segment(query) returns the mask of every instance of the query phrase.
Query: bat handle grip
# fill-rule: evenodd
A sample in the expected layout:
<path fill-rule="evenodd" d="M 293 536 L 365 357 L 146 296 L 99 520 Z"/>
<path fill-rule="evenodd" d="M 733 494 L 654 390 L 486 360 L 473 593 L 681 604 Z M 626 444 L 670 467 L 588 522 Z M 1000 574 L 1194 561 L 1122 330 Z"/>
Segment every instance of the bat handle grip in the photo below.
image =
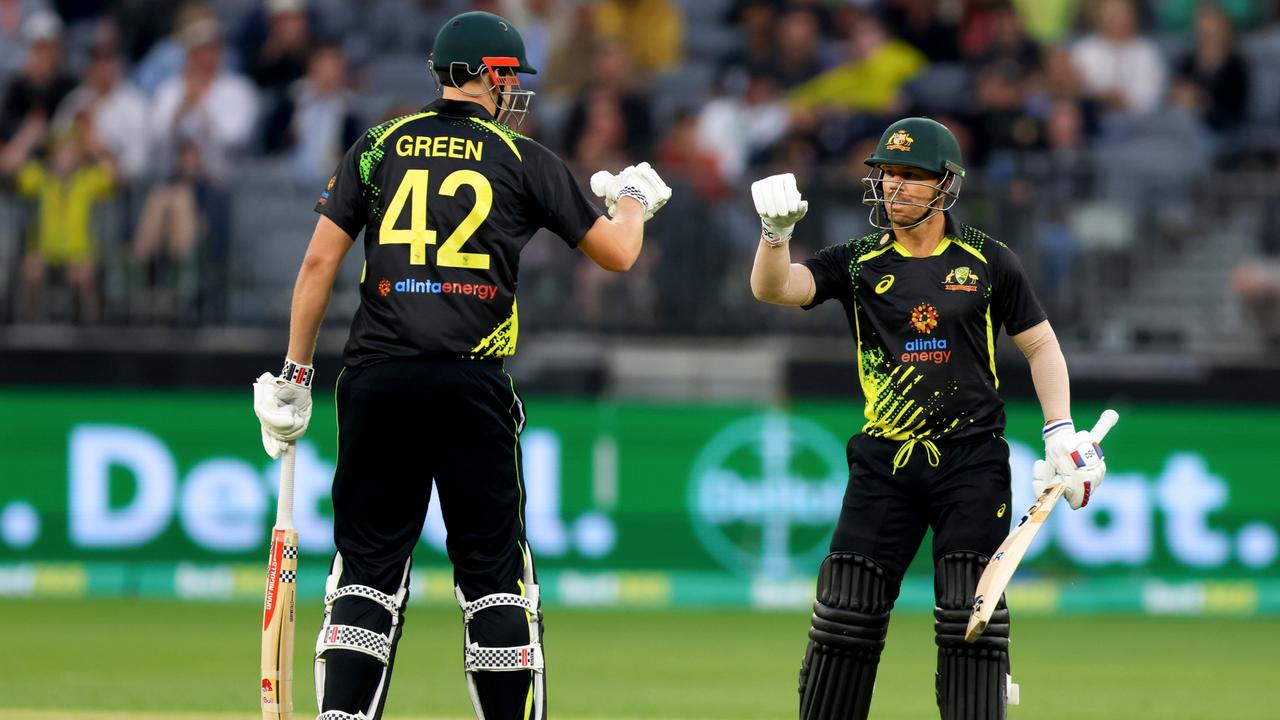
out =
<path fill-rule="evenodd" d="M 291 441 L 286 445 L 281 454 L 281 471 L 276 520 L 275 526 L 279 528 L 293 527 L 293 510 L 294 484 L 296 457 L 296 444 Z"/>
<path fill-rule="evenodd" d="M 1106 409 L 1102 413 L 1099 419 L 1090 431 L 1093 441 L 1100 444 L 1119 419 L 1118 413 L 1112 409 Z"/>

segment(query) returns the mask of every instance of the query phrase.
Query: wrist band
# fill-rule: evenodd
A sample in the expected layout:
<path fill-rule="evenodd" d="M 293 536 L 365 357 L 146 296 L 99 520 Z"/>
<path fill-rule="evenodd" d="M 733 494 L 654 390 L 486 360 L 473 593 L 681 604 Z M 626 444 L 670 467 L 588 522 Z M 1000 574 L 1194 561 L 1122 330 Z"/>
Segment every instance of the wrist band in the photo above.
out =
<path fill-rule="evenodd" d="M 633 198 L 640 203 L 645 211 L 647 212 L 649 208 L 649 203 L 644 193 L 634 186 L 625 186 L 618 191 L 618 199 L 624 196 Z"/>
<path fill-rule="evenodd" d="M 791 236 L 790 232 L 783 234 L 767 224 L 762 222 L 762 229 L 761 234 L 766 243 L 772 247 L 779 247 L 785 245 L 789 240 Z"/>
<path fill-rule="evenodd" d="M 280 377 L 286 381 L 296 384 L 308 389 L 311 387 L 314 374 L 314 367 L 311 365 L 305 365 L 297 363 L 289 359 L 286 359 Z"/>

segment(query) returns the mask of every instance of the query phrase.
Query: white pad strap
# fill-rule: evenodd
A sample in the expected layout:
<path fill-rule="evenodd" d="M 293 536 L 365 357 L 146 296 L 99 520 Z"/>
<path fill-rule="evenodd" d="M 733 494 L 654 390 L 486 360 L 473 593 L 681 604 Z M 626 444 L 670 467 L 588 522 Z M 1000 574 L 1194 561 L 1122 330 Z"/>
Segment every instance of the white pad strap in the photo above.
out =
<path fill-rule="evenodd" d="M 393 622 L 397 619 L 402 599 L 402 593 L 394 596 L 383 593 L 371 587 L 362 585 L 346 585 L 326 594 L 324 600 L 326 606 L 331 606 L 336 599 L 348 596 L 355 596 L 374 601 L 385 608 L 394 617 Z"/>
<path fill-rule="evenodd" d="M 346 649 L 360 652 L 376 658 L 384 665 L 389 664 L 391 648 L 391 638 L 380 633 L 356 626 L 329 624 L 322 632 L 318 640 L 316 651 L 318 656 L 331 649 Z"/>
<path fill-rule="evenodd" d="M 538 613 L 538 607 L 536 586 L 530 586 L 529 597 L 507 593 L 497 593 L 483 596 L 474 601 L 468 602 L 462 594 L 460 588 L 455 588 L 455 593 L 464 614 L 464 622 L 470 622 L 478 611 L 488 608 L 502 606 L 512 606 L 519 607 L 530 613 Z"/>
<path fill-rule="evenodd" d="M 541 645 L 537 643 L 523 646 L 496 648 L 482 647 L 475 643 L 471 643 L 465 648 L 464 661 L 464 668 L 466 672 L 483 671 L 521 671 L 530 670 L 541 672 L 544 667 Z"/>

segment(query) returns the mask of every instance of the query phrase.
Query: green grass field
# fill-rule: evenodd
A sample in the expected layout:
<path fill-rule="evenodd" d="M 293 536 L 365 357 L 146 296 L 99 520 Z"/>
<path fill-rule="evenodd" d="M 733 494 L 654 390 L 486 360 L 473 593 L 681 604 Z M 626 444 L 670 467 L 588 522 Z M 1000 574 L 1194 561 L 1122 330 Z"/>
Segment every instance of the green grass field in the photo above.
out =
<path fill-rule="evenodd" d="M 260 609 L 252 606 L 146 601 L 44 601 L 0 600 L 5 649 L 0 654 L 0 717 L 15 720 L 165 718 L 180 720 L 250 720 L 256 717 Z M 551 608 L 548 612 L 549 701 L 552 717 L 564 720 L 664 718 L 785 718 L 795 716 L 797 668 L 808 622 L 806 613 L 595 611 Z M 1176 720 L 1275 718 L 1280 710 L 1280 684 L 1276 680 L 1280 620 L 1041 617 L 1020 619 L 1015 615 L 1014 677 L 1022 686 L 1023 705 L 1010 709 L 1011 718 L 1046 720 L 1117 718 Z M 460 668 L 460 617 L 455 609 L 414 607 L 408 617 L 387 712 L 387 718 L 472 718 Z M 902 614 L 893 620 L 871 717 L 882 720 L 936 718 L 932 686 L 934 662 L 931 616 Z M 299 718 L 315 717 L 309 652 L 319 623 L 319 606 L 301 606 L 296 699 Z"/>

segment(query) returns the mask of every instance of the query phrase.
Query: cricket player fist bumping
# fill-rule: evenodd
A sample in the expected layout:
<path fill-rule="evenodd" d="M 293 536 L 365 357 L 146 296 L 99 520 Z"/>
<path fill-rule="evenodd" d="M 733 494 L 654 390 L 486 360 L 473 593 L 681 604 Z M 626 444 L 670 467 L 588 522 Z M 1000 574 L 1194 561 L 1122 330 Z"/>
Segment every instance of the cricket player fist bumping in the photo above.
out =
<path fill-rule="evenodd" d="M 1036 461 L 1033 470 L 1033 488 L 1038 497 L 1055 480 L 1066 483 L 1065 496 L 1073 510 L 1083 508 L 1102 482 L 1106 473 L 1105 456 L 1097 439 L 1089 431 L 1077 431 L 1071 419 L 1050 421 L 1043 429 L 1046 451 L 1046 459 Z"/>
<path fill-rule="evenodd" d="M 659 175 L 646 161 L 634 166 L 629 166 L 616 175 L 605 171 L 599 171 L 592 176 L 590 181 L 592 192 L 604 199 L 608 213 L 612 217 L 616 216 L 618 200 L 623 197 L 629 197 L 639 202 L 644 210 L 642 218 L 647 223 L 671 197 L 672 192 Z"/>
<path fill-rule="evenodd" d="M 936 695 L 940 720 L 1005 720 L 1007 705 L 1019 698 L 1010 677 L 1010 614 L 1003 597 L 990 598 L 992 613 L 987 629 L 971 644 L 965 636 L 980 575 L 1009 532 L 1012 475 L 996 349 L 1002 328 L 1027 359 L 1046 426 L 1057 429 L 1047 437 L 1049 475 L 1072 484 L 1072 505 L 1082 505 L 1102 477 L 1101 453 L 1091 443 L 1082 450 L 1074 427 L 1054 424 L 1071 416 L 1068 367 L 1052 327 L 1016 254 L 1009 246 L 952 216 L 966 173 L 959 143 L 949 128 L 930 118 L 912 116 L 889 125 L 864 163 L 870 168 L 862 183 L 872 232 L 793 259 L 788 239 L 808 208 L 791 173 L 771 176 L 752 184 L 752 197 L 762 225 L 749 284 L 755 297 L 763 302 L 808 309 L 828 301 L 839 302 L 856 348 L 865 422 L 847 445 L 849 477 L 827 557 L 820 566 L 807 647 L 800 659 L 800 720 L 865 720 L 869 715 L 876 673 L 891 614 L 908 565 L 931 530 L 935 597 Z"/>
<path fill-rule="evenodd" d="M 279 377 L 266 373 L 258 377 L 254 385 L 254 409 L 260 421 L 264 449 L 271 458 L 278 458 L 287 443 L 297 440 L 304 434 L 309 423 L 312 408 L 311 387 L 314 371 L 314 367 L 287 359 Z"/>
<path fill-rule="evenodd" d="M 535 73 L 514 23 L 487 12 L 466 12 L 442 24 L 427 65 L 442 95 L 419 110 L 369 128 L 347 151 L 314 205 L 319 216 L 295 283 L 285 373 L 258 378 L 254 402 L 269 454 L 304 434 L 311 411 L 310 377 L 317 337 L 342 259 L 353 249 L 364 257 L 359 300 L 334 386 L 338 440 L 332 491 L 334 547 L 314 659 L 318 708 L 324 720 L 381 720 L 403 632 L 413 553 L 431 502 L 438 502 L 446 526 L 463 631 L 463 676 L 476 716 L 485 720 L 545 720 L 547 713 L 540 596 L 534 556 L 526 540 L 520 437 L 525 425 L 524 404 L 503 363 L 516 353 L 521 319 L 516 296 L 521 251 L 542 228 L 607 271 L 626 272 L 640 256 L 646 222 L 669 200 L 672 191 L 646 162 L 593 180 L 593 190 L 605 200 L 607 216 L 559 157 L 517 130 L 535 94 L 521 85 L 521 77 Z"/>
<path fill-rule="evenodd" d="M 790 240 L 795 224 L 807 214 L 808 205 L 798 190 L 795 176 L 791 172 L 768 177 L 752 183 L 752 195 L 756 210 L 762 221 L 762 236 L 768 244 L 777 247 Z"/>

